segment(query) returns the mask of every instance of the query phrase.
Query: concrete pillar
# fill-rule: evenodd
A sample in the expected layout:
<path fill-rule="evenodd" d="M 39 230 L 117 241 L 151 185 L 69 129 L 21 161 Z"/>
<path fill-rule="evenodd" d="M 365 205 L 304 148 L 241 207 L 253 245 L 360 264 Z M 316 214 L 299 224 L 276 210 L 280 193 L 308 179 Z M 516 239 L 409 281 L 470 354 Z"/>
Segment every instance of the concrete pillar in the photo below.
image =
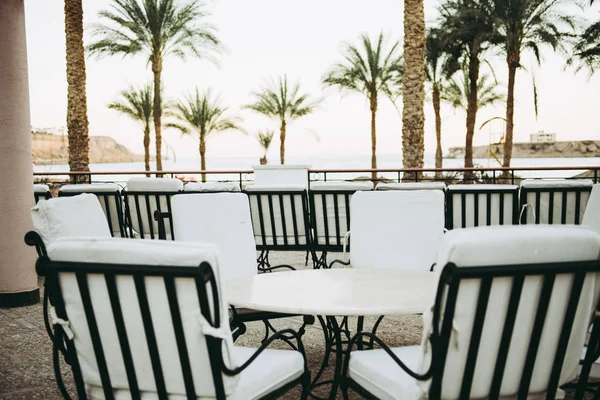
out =
<path fill-rule="evenodd" d="M 33 228 L 29 212 L 33 204 L 31 135 L 24 6 L 24 0 L 1 0 L 0 5 L 0 307 L 12 307 L 33 304 L 39 302 L 39 291 L 35 269 L 36 251 L 24 244 L 24 234 Z"/>

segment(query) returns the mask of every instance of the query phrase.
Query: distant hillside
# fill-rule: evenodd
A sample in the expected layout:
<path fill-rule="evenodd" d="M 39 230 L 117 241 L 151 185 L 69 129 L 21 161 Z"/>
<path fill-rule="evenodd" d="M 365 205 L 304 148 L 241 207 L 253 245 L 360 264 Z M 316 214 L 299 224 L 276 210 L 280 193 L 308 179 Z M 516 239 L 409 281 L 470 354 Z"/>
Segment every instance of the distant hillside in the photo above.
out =
<path fill-rule="evenodd" d="M 551 158 L 574 157 L 600 157 L 600 141 L 587 140 L 589 141 L 565 141 L 549 143 L 514 143 L 512 158 Z M 499 158 L 503 157 L 503 144 L 493 144 L 490 146 L 475 146 L 473 149 L 473 158 L 488 158 L 489 148 Z M 464 147 L 451 147 L 446 158 L 464 158 Z"/>
<path fill-rule="evenodd" d="M 64 136 L 40 133 L 34 133 L 32 136 L 32 151 L 33 159 L 36 164 L 63 164 L 68 163 L 68 138 Z M 110 137 L 104 136 L 89 136 L 90 150 L 89 155 L 90 159 L 90 163 L 110 163 L 133 162 L 143 161 L 143 155 L 136 154 Z"/>

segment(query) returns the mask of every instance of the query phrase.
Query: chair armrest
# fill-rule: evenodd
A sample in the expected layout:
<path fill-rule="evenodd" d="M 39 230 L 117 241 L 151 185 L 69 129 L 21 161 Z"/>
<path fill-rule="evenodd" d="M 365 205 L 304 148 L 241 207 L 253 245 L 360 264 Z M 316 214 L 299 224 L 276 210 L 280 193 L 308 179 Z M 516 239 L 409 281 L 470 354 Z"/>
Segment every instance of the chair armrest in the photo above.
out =
<path fill-rule="evenodd" d="M 400 360 L 384 342 L 374 334 L 370 332 L 359 332 L 350 340 L 345 359 L 345 365 L 343 371 L 343 376 L 347 376 L 350 357 L 352 349 L 362 337 L 367 337 L 371 339 L 371 341 L 377 343 L 394 361 L 401 368 L 411 377 L 418 380 L 426 380 L 430 379 L 433 373 L 433 358 L 435 353 L 432 354 L 432 361 L 428 369 L 424 374 L 420 374 L 413 371 Z"/>
<path fill-rule="evenodd" d="M 24 240 L 27 245 L 31 246 L 35 246 L 39 258 L 47 255 L 45 246 L 41 237 L 36 231 L 30 231 L 25 234 Z"/>
<path fill-rule="evenodd" d="M 306 359 L 303 346 L 301 341 L 300 336 L 297 332 L 291 329 L 285 329 L 277 332 L 272 335 L 262 343 L 262 344 L 256 351 L 245 363 L 238 367 L 233 369 L 229 369 L 226 365 L 222 365 L 222 369 L 224 374 L 229 376 L 233 376 L 238 374 L 248 367 L 273 341 L 280 339 L 296 339 L 298 346 L 297 350 L 302 354 L 306 367 Z"/>
<path fill-rule="evenodd" d="M 168 218 L 171 218 L 171 213 L 167 212 L 161 212 L 157 210 L 155 210 L 154 215 L 154 220 L 158 222 L 158 236 L 160 240 L 166 240 L 166 232 L 164 220 Z"/>

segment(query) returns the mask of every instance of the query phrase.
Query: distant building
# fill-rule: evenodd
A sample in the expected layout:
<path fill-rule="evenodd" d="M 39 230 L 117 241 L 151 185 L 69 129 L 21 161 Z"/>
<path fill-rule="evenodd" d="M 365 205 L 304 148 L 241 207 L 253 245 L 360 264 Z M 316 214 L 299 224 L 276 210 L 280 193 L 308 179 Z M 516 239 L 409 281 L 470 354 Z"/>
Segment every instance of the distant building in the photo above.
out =
<path fill-rule="evenodd" d="M 543 131 L 539 131 L 539 132 L 530 134 L 530 142 L 533 143 L 546 143 L 550 142 L 551 143 L 556 141 L 556 133 L 547 133 Z"/>

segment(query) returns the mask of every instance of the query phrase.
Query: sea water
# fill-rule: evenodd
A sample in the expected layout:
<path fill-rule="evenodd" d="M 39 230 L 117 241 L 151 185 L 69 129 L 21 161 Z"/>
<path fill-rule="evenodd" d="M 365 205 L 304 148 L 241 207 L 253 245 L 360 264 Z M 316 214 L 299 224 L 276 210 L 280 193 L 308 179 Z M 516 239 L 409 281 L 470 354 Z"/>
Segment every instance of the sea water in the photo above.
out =
<path fill-rule="evenodd" d="M 286 164 L 294 164 L 309 165 L 314 169 L 369 169 L 371 165 L 371 156 L 366 154 L 353 155 L 311 156 L 290 155 L 286 157 Z M 511 167 L 556 167 L 579 166 L 600 166 L 600 158 L 590 157 L 586 158 L 512 158 Z M 207 170 L 251 170 L 254 166 L 259 164 L 258 158 L 250 157 L 213 157 L 207 156 Z M 98 163 L 90 164 L 90 171 L 95 172 L 131 172 L 144 171 L 144 162 L 133 162 L 131 163 Z M 163 161 L 163 171 L 200 171 L 199 157 L 171 159 Z M 587 170 L 530 171 L 517 171 L 516 175 L 525 178 L 563 178 L 575 176 Z M 387 169 L 395 169 L 402 168 L 402 154 L 382 154 L 377 157 L 378 168 Z M 69 172 L 68 164 L 57 164 L 55 165 L 34 165 L 34 172 Z M 107 175 L 94 175 L 93 181 L 110 181 L 123 182 L 136 175 Z M 494 168 L 500 166 L 494 158 L 488 159 L 474 159 L 475 167 Z M 344 179 L 351 179 L 361 176 L 368 176 L 368 173 L 352 173 L 348 174 L 327 174 L 327 180 Z M 463 168 L 465 159 L 447 159 L 443 160 L 443 168 Z M 224 175 L 209 175 L 207 180 L 228 180 L 239 181 L 239 174 L 226 174 Z M 434 155 L 425 154 L 425 168 L 432 168 L 436 165 Z M 380 173 L 384 178 L 396 179 L 398 174 L 390 173 Z M 322 175 L 314 174 L 310 179 L 323 179 Z M 151 162 L 151 169 L 155 170 L 155 163 Z M 243 180 L 252 179 L 248 176 L 242 176 Z M 66 176 L 59 176 L 54 178 L 66 178 Z M 197 178 L 197 175 L 186 174 Z"/>

